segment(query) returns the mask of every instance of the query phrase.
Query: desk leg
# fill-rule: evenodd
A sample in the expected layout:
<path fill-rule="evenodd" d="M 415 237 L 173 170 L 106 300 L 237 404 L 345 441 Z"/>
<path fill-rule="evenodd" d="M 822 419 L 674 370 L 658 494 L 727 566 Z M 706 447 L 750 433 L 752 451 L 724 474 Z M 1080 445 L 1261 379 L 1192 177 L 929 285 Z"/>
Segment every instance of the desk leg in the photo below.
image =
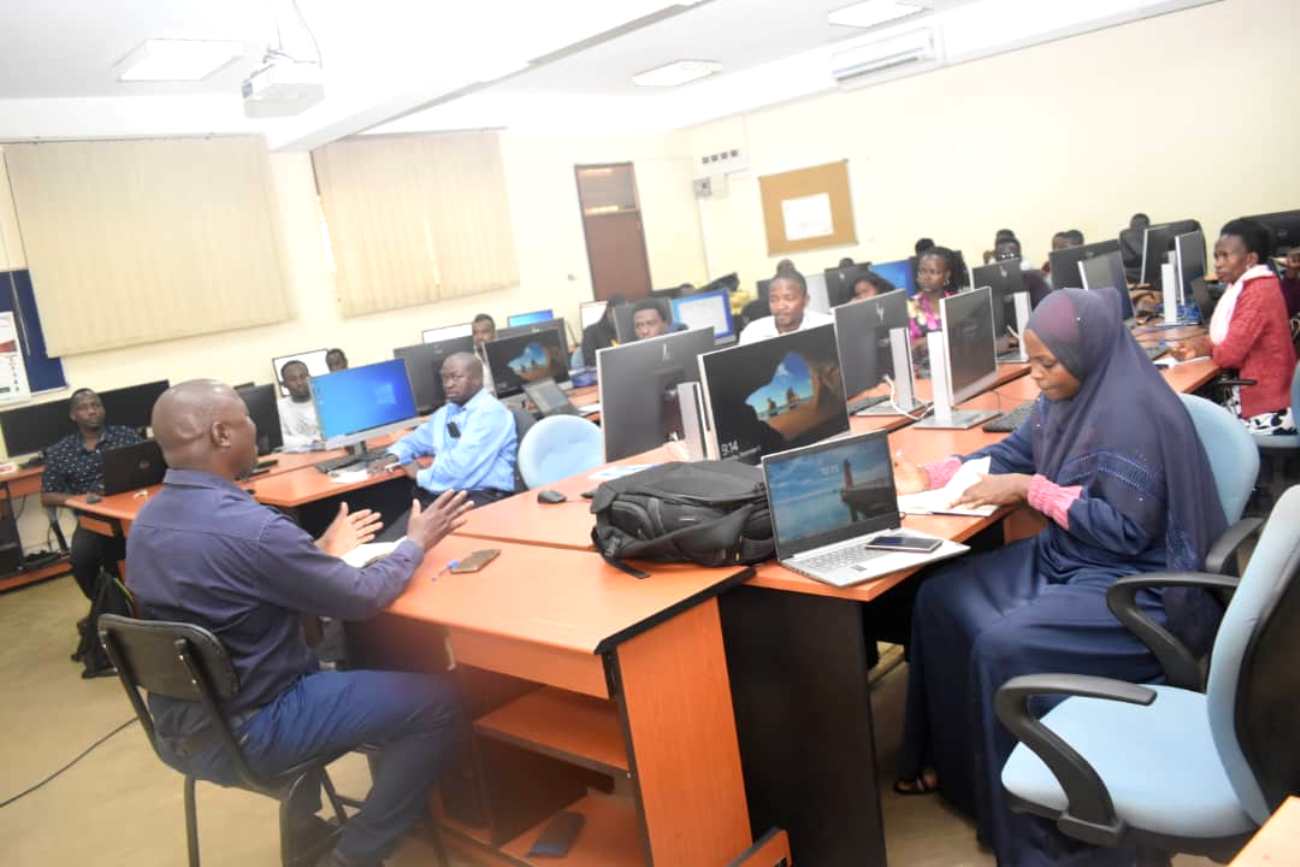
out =
<path fill-rule="evenodd" d="M 722 595 L 719 600 L 752 830 L 756 837 L 775 825 L 787 830 L 795 862 L 823 867 L 885 865 L 886 859 L 879 794 L 876 787 L 876 761 L 867 676 L 867 657 L 860 603 L 845 600 L 741 586 Z"/>

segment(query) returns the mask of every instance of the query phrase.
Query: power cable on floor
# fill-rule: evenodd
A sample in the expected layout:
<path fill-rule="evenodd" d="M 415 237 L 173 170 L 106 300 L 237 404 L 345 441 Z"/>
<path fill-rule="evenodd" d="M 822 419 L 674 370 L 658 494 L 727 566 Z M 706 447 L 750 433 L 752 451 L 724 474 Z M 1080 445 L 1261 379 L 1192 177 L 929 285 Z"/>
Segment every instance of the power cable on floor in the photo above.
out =
<path fill-rule="evenodd" d="M 1 809 L 36 791 L 68 770 L 88 755 L 95 749 L 139 719 L 133 717 L 115 728 L 94 742 L 81 753 L 65 765 L 48 776 L 25 790 L 7 799 L 0 803 Z"/>

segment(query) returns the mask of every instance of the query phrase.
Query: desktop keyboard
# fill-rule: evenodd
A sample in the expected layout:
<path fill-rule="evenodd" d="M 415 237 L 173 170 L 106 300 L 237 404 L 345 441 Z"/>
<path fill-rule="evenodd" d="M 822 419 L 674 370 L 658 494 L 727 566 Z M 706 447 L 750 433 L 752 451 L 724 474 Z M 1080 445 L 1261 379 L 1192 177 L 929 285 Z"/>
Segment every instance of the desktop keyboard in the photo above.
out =
<path fill-rule="evenodd" d="M 337 470 L 348 468 L 359 464 L 363 465 L 384 458 L 395 460 L 397 459 L 386 451 L 387 450 L 366 450 L 358 454 L 349 454 L 336 458 L 326 460 L 316 464 L 316 469 L 323 474 L 328 474 Z"/>
<path fill-rule="evenodd" d="M 983 425 L 981 429 L 986 432 L 1013 432 L 1029 417 L 1036 401 L 1028 401 L 1020 405 Z"/>
<path fill-rule="evenodd" d="M 888 396 L 883 395 L 881 396 L 872 396 L 853 401 L 847 405 L 847 413 L 853 414 L 873 407 L 886 402 L 890 399 Z"/>
<path fill-rule="evenodd" d="M 812 569 L 825 572 L 860 563 L 882 556 L 891 552 L 880 550 L 874 550 L 859 546 L 848 546 L 841 549 L 800 561 L 799 566 L 806 569 Z"/>

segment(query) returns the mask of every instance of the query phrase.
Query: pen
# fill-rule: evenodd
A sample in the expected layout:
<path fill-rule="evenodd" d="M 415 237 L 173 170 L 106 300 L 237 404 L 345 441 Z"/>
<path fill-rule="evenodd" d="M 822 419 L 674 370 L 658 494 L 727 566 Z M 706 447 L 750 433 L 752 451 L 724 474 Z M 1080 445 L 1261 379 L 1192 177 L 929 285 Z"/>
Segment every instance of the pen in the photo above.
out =
<path fill-rule="evenodd" d="M 430 580 L 435 580 L 447 572 L 448 570 L 453 569 L 459 566 L 459 560 L 451 560 Z"/>

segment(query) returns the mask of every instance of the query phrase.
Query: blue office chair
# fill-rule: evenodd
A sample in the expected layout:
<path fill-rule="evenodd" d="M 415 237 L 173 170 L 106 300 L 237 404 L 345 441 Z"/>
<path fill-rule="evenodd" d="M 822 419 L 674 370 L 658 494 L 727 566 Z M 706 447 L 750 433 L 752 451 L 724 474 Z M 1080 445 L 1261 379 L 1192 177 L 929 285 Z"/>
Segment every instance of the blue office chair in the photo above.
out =
<path fill-rule="evenodd" d="M 1140 864 L 1168 864 L 1168 852 L 1201 854 L 1226 862 L 1300 781 L 1300 649 L 1300 490 L 1296 485 L 1280 497 L 1242 579 L 1202 573 L 1160 573 L 1129 576 L 1114 583 L 1107 597 L 1112 611 L 1144 641 L 1165 631 L 1141 611 L 1135 599 L 1141 589 L 1177 586 L 1235 591 L 1214 643 L 1207 693 L 1163 685 L 1144 686 L 1098 677 L 1056 674 L 1031 675 L 1012 679 L 999 690 L 994 704 L 1000 721 L 1020 740 L 1003 769 L 1002 780 L 1012 810 L 1051 819 L 1064 834 L 1098 846 L 1137 846 Z M 1069 696 L 1039 720 L 1031 714 L 1028 701 L 1039 694 Z"/>
<path fill-rule="evenodd" d="M 525 484 L 531 489 L 595 468 L 603 463 L 603 438 L 600 428 L 593 423 L 577 416 L 559 415 L 542 419 L 527 434 L 519 446 L 518 463 Z"/>
<path fill-rule="evenodd" d="M 570 357 L 569 366 L 569 370 L 580 370 L 586 366 L 581 346 L 573 350 Z"/>

